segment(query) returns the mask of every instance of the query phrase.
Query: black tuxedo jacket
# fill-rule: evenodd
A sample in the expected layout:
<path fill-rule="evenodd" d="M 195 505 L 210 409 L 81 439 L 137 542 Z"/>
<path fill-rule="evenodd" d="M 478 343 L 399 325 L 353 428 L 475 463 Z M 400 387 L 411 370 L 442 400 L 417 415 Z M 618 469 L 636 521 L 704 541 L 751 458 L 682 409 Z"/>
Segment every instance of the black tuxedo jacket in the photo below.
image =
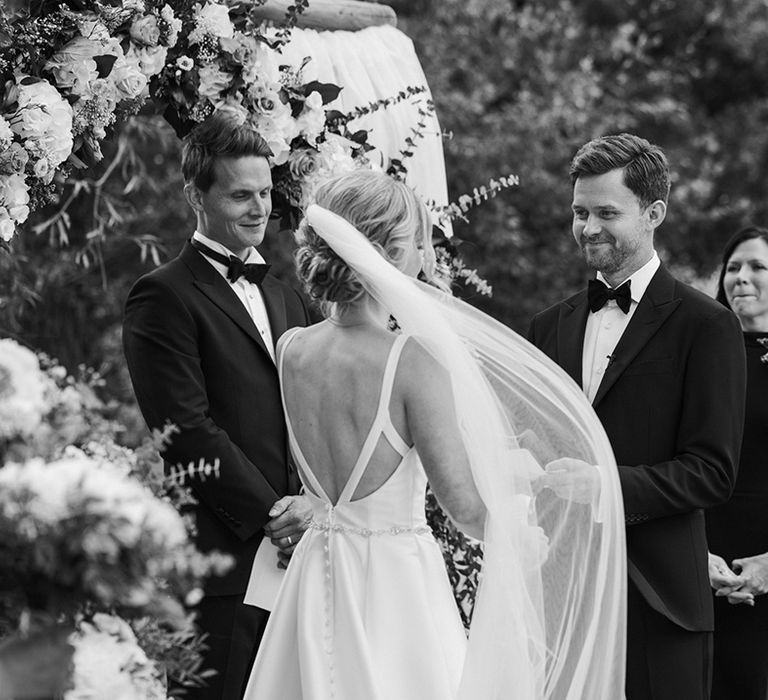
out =
<path fill-rule="evenodd" d="M 742 334 L 736 317 L 721 304 L 676 280 L 662 266 L 655 274 L 617 346 L 592 404 L 611 442 L 619 468 L 625 511 L 629 577 L 650 606 L 684 629 L 704 632 L 713 629 L 712 595 L 709 584 L 703 509 L 727 501 L 735 480 L 743 426 L 746 374 Z M 582 352 L 589 307 L 585 290 L 535 316 L 531 326 L 529 339 L 582 385 Z"/>
<path fill-rule="evenodd" d="M 289 465 L 286 434 L 277 371 L 258 330 L 232 288 L 200 253 L 187 244 L 176 259 L 140 278 L 131 289 L 126 304 L 122 343 L 138 403 L 149 428 L 161 428 L 168 420 L 178 428 L 164 454 L 167 470 L 175 466 L 219 461 L 219 478 L 194 479 L 191 483 L 196 499 L 197 545 L 204 551 L 216 549 L 233 555 L 236 566 L 224 577 L 211 577 L 206 586 L 206 594 L 225 595 L 244 592 L 269 509 L 281 496 L 297 492 L 299 482 Z M 274 340 L 290 327 L 306 325 L 309 317 L 299 294 L 269 274 L 261 285 Z"/>

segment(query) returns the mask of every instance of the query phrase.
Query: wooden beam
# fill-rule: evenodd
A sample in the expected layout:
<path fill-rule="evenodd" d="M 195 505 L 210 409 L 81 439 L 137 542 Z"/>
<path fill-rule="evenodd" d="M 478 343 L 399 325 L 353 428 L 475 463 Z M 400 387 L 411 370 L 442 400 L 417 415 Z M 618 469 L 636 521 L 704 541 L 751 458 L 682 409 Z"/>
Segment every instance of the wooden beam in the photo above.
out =
<path fill-rule="evenodd" d="M 397 18 L 394 10 L 387 5 L 357 0 L 309 0 L 309 6 L 298 18 L 297 27 L 321 30 L 341 30 L 354 31 L 368 27 L 384 25 L 396 26 Z M 294 4 L 291 0 L 267 0 L 264 4 L 251 10 L 255 17 L 271 21 L 278 22 L 284 19 L 288 7 Z"/>

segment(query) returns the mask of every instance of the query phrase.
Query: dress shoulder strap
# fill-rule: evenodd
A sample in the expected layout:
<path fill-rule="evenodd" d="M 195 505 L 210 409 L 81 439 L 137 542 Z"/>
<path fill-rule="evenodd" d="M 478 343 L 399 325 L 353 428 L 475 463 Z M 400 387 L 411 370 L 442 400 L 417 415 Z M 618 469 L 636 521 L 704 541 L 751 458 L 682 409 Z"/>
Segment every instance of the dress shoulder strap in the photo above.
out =
<path fill-rule="evenodd" d="M 395 374 L 402 349 L 406 339 L 405 335 L 398 335 L 390 348 L 386 361 L 376 413 L 357 460 L 343 489 L 339 498 L 339 503 L 350 500 L 369 462 L 381 435 L 387 433 L 386 426 L 391 423 L 389 416 L 389 406 Z M 396 449 L 400 446 L 394 445 Z"/>

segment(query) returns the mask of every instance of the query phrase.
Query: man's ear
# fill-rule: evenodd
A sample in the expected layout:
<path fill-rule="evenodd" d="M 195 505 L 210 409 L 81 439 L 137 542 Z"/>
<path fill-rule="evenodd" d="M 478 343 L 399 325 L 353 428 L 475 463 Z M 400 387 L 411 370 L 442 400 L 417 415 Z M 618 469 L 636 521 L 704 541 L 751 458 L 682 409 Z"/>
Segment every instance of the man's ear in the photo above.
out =
<path fill-rule="evenodd" d="M 649 222 L 653 229 L 657 228 L 664 220 L 666 215 L 667 207 L 666 203 L 662 200 L 657 200 L 650 204 L 647 210 L 647 214 Z"/>
<path fill-rule="evenodd" d="M 203 211 L 203 193 L 194 183 L 189 182 L 185 184 L 183 189 L 185 197 L 189 205 L 197 212 Z"/>

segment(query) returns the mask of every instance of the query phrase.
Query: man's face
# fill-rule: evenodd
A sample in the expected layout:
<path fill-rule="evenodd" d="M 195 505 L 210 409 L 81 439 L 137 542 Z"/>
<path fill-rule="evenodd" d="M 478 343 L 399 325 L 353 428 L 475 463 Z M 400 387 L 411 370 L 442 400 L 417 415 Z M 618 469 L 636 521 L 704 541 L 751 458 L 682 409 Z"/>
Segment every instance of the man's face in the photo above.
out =
<path fill-rule="evenodd" d="M 214 181 L 206 193 L 189 183 L 185 188 L 188 200 L 197 213 L 200 233 L 224 245 L 235 254 L 240 254 L 249 247 L 261 245 L 272 206 L 271 197 L 272 181 L 269 163 L 266 158 L 259 156 L 244 156 L 232 158 L 218 158 L 214 165 Z"/>
<path fill-rule="evenodd" d="M 653 231 L 664 218 L 665 206 L 660 200 L 645 208 L 641 207 L 639 199 L 623 182 L 623 170 L 616 169 L 601 175 L 579 177 L 574 185 L 572 209 L 573 213 L 572 229 L 574 237 L 579 245 L 590 268 L 603 273 L 609 283 L 616 284 L 621 282 L 650 260 L 653 252 Z"/>

